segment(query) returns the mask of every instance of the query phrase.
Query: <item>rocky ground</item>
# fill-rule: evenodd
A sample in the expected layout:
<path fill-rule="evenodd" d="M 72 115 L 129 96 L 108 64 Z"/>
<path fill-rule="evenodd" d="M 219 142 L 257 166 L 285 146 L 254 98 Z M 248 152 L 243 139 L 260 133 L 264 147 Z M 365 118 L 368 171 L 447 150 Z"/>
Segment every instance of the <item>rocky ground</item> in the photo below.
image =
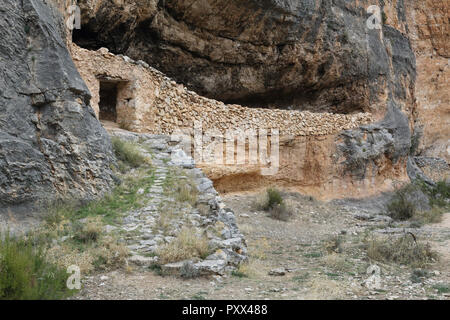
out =
<path fill-rule="evenodd" d="M 258 196 L 254 194 L 231 194 L 223 197 L 224 202 L 237 213 L 237 225 L 246 238 L 249 255 L 249 264 L 228 276 L 213 276 L 184 280 L 175 276 L 163 276 L 150 269 L 135 268 L 92 275 L 84 279 L 84 287 L 76 299 L 449 299 L 450 271 L 448 267 L 450 260 L 450 213 L 445 214 L 442 222 L 414 229 L 418 241 L 429 241 L 440 254 L 439 260 L 431 265 L 418 280 L 413 275 L 413 269 L 396 265 L 376 263 L 381 269 L 381 286 L 376 289 L 368 289 L 367 284 L 369 277 L 366 270 L 375 262 L 369 261 L 363 244 L 365 238 L 376 233 L 403 233 L 408 230 L 404 224 L 391 224 L 385 216 L 378 215 L 382 200 L 321 202 L 298 194 L 290 193 L 285 195 L 295 209 L 295 215 L 287 222 L 271 219 L 266 213 L 254 210 L 254 203 Z M 326 249 L 330 239 L 338 235 L 342 238 L 341 251 L 329 253 Z"/>

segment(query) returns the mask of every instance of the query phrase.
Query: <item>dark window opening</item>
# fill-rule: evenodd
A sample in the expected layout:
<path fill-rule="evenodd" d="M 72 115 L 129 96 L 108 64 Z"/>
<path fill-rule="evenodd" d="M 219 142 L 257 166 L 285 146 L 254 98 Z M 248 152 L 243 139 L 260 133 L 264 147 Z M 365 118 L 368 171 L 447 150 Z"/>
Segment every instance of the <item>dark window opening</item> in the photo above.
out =
<path fill-rule="evenodd" d="M 117 122 L 117 114 L 116 107 L 117 103 L 118 83 L 109 81 L 100 81 L 100 91 L 99 112 L 99 116 L 100 120 L 105 120 L 110 121 Z"/>

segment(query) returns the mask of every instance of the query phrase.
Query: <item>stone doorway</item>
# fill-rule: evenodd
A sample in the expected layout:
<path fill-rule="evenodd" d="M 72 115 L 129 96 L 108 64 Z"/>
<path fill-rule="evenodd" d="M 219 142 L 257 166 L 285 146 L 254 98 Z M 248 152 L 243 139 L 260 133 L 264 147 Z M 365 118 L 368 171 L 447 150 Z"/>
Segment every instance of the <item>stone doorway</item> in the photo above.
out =
<path fill-rule="evenodd" d="M 115 81 L 104 80 L 100 80 L 100 89 L 99 94 L 100 98 L 99 103 L 99 119 L 108 121 L 117 122 L 117 101 L 119 86 L 119 82 Z"/>

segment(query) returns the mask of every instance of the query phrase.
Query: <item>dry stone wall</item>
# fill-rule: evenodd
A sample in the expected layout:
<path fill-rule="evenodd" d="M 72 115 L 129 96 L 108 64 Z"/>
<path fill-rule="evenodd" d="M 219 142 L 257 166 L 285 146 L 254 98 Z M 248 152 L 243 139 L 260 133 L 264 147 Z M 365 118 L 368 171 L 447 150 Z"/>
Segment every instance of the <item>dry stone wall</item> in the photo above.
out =
<path fill-rule="evenodd" d="M 74 61 L 92 93 L 92 105 L 98 116 L 99 110 L 99 79 L 108 79 L 127 83 L 119 94 L 124 96 L 119 101 L 117 108 L 118 120 L 121 126 L 137 132 L 162 133 L 170 134 L 180 128 L 194 128 L 194 121 L 201 121 L 204 129 L 216 129 L 222 132 L 228 129 L 278 129 L 282 135 L 307 136 L 329 135 L 370 123 L 373 119 L 370 113 L 341 114 L 304 112 L 292 110 L 250 108 L 237 105 L 228 105 L 216 100 L 206 98 L 186 89 L 182 84 L 178 84 L 160 72 L 141 61 L 134 61 L 127 57 L 110 53 L 106 48 L 95 51 L 90 51 L 73 45 L 72 52 Z"/>

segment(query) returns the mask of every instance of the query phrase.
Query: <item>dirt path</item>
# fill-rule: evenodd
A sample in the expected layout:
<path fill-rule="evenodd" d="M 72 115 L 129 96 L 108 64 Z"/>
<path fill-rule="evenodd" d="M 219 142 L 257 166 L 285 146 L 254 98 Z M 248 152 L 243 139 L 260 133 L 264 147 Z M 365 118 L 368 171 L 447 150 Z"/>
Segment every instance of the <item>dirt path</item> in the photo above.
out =
<path fill-rule="evenodd" d="M 127 271 L 119 270 L 86 278 L 83 290 L 75 299 L 431 299 L 449 299 L 447 289 L 450 282 L 449 258 L 450 238 L 450 214 L 446 214 L 442 223 L 423 228 L 423 235 L 432 241 L 433 246 L 442 256 L 440 261 L 432 265 L 428 277 L 419 283 L 411 281 L 411 269 L 406 267 L 381 265 L 381 289 L 369 290 L 364 283 L 368 278 L 367 269 L 371 264 L 365 252 L 362 240 L 371 232 L 385 226 L 384 222 L 364 221 L 354 215 L 361 211 L 346 203 L 336 204 L 318 202 L 308 197 L 292 194 L 286 196 L 295 206 L 295 216 L 288 222 L 277 221 L 260 212 L 253 210 L 255 197 L 251 194 L 223 196 L 224 202 L 236 213 L 239 227 L 246 237 L 251 262 L 236 273 L 227 277 L 216 276 L 186 280 L 175 277 L 164 277 L 151 270 L 136 269 Z M 338 235 L 342 242 L 339 253 L 331 253 L 326 250 Z M 286 274 L 281 276 L 272 276 L 268 273 L 275 268 L 286 268 Z"/>

